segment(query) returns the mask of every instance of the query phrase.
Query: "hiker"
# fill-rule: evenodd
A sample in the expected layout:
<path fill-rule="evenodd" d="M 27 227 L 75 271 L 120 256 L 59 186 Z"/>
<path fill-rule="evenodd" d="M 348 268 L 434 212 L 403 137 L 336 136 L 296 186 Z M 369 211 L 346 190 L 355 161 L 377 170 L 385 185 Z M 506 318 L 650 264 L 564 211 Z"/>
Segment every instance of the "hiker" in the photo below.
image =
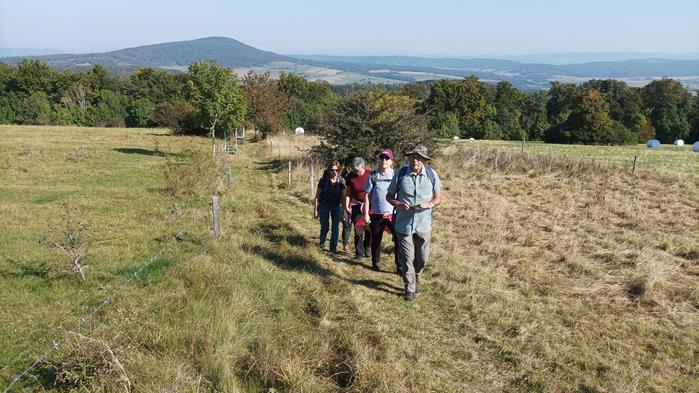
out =
<path fill-rule="evenodd" d="M 430 248 L 432 225 L 432 209 L 440 204 L 441 198 L 440 191 L 442 186 L 439 178 L 435 171 L 425 164 L 431 159 L 425 146 L 418 144 L 405 154 L 409 159 L 408 164 L 395 172 L 387 191 L 386 200 L 396 208 L 395 229 L 399 268 L 405 287 L 404 298 L 411 301 L 419 289 L 419 277 L 428 260 Z"/>
<path fill-rule="evenodd" d="M 352 172 L 346 178 L 347 192 L 345 198 L 345 210 L 349 214 L 355 230 L 354 242 L 355 246 L 355 256 L 358 258 L 369 257 L 371 252 L 370 247 L 371 237 L 365 234 L 364 210 L 365 194 L 366 196 L 365 188 L 366 182 L 369 177 L 370 172 L 365 169 L 365 161 L 360 157 L 355 157 L 352 161 Z"/>
<path fill-rule="evenodd" d="M 342 251 L 345 255 L 348 253 L 349 237 L 352 231 L 351 228 L 352 226 L 350 214 L 343 207 L 342 212 L 341 220 L 342 228 L 341 236 L 342 242 Z M 351 173 L 351 169 L 348 167 L 346 167 L 341 171 L 340 175 L 346 183 L 347 176 Z"/>
<path fill-rule="evenodd" d="M 393 214 L 394 208 L 386 199 L 388 187 L 394 175 L 394 171 L 392 167 L 394 155 L 393 151 L 389 149 L 385 149 L 380 152 L 378 157 L 377 168 L 371 172 L 369 177 L 365 185 L 365 206 L 369 206 L 369 209 L 365 209 L 364 217 L 365 221 L 369 223 L 371 240 L 372 271 L 380 271 L 380 260 L 381 244 L 384 231 L 388 230 L 391 234 L 395 245 L 395 232 L 393 222 Z M 398 270 L 398 260 L 396 255 L 395 260 L 396 267 Z"/>
<path fill-rule="evenodd" d="M 338 175 L 342 167 L 338 160 L 332 161 L 318 183 L 316 193 L 314 200 L 314 218 L 320 218 L 320 248 L 325 251 L 325 243 L 329 229 L 331 230 L 330 243 L 330 252 L 334 254 L 337 252 L 337 248 L 339 233 L 339 225 L 342 214 L 343 206 L 342 204 L 345 198 L 346 191 L 346 187 L 344 179 Z"/>

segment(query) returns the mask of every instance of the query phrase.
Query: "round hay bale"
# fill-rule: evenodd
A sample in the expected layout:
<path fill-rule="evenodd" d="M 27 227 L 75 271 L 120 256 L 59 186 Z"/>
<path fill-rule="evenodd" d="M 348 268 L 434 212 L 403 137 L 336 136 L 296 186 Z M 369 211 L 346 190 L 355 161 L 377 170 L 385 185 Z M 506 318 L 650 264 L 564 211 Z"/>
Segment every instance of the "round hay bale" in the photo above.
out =
<path fill-rule="evenodd" d="M 656 139 L 650 139 L 646 144 L 646 145 L 648 148 L 659 149 L 661 145 L 660 141 Z"/>
<path fill-rule="evenodd" d="M 453 140 L 459 140 L 459 137 L 457 136 L 453 136 Z"/>
<path fill-rule="evenodd" d="M 305 130 L 301 127 L 297 127 L 294 132 L 295 132 L 295 134 L 299 135 L 303 135 L 305 132 Z"/>
<path fill-rule="evenodd" d="M 682 139 L 678 139 L 673 142 L 674 145 L 679 147 L 684 146 L 685 142 Z"/>
<path fill-rule="evenodd" d="M 699 153 L 699 141 L 695 142 L 692 146 L 692 151 L 695 152 Z"/>

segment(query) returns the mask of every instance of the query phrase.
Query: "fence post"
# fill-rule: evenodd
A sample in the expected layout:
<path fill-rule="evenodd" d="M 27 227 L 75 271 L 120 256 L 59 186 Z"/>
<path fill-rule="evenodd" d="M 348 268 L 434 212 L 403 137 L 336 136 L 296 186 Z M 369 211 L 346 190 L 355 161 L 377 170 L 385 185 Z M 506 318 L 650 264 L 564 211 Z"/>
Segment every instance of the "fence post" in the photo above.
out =
<path fill-rule="evenodd" d="M 226 170 L 227 187 L 229 191 L 232 189 L 232 182 L 233 178 L 232 174 L 232 170 L 230 166 L 228 166 Z"/>
<path fill-rule="evenodd" d="M 288 189 L 292 188 L 291 187 L 291 161 L 289 161 L 288 164 Z"/>
<path fill-rule="evenodd" d="M 314 168 L 311 164 L 310 169 L 310 193 L 312 199 L 314 196 Z"/>
<path fill-rule="evenodd" d="M 634 158 L 632 170 L 632 174 L 635 174 L 637 160 L 637 156 L 635 154 Z"/>
<path fill-rule="evenodd" d="M 213 222 L 213 228 L 216 239 L 220 238 L 221 231 L 220 224 L 220 213 L 219 196 L 212 196 L 212 200 Z"/>

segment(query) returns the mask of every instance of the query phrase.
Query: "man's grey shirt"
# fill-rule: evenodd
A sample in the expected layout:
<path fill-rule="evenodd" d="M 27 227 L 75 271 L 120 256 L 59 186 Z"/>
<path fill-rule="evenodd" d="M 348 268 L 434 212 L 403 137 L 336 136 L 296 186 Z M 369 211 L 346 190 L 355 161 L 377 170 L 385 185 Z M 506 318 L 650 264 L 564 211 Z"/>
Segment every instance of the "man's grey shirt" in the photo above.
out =
<path fill-rule="evenodd" d="M 423 203 L 431 201 L 434 193 L 439 192 L 442 187 L 441 181 L 434 168 L 434 184 L 432 184 L 426 173 L 426 168 L 424 165 L 421 172 L 417 174 L 409 170 L 407 175 L 403 176 L 400 188 L 397 184 L 400 170 L 396 170 L 392 180 L 388 188 L 388 194 L 394 194 L 398 192 L 396 199 L 402 203 L 407 203 L 413 206 L 417 206 Z M 418 207 L 407 211 L 397 209 L 395 227 L 396 231 L 404 235 L 411 235 L 418 232 L 430 232 L 432 229 L 432 209 L 421 209 Z"/>

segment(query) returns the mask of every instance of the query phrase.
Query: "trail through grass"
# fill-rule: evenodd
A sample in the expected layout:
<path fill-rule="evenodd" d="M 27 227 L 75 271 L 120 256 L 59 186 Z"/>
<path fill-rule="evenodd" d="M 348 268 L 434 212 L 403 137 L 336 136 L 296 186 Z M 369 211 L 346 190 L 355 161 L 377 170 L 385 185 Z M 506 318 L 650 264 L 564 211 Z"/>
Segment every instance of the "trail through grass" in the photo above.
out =
<path fill-rule="evenodd" d="M 694 391 L 698 389 L 699 246 L 696 237 L 699 194 L 694 177 L 641 174 L 633 179 L 602 168 L 501 154 L 495 170 L 491 151 L 472 152 L 448 151 L 434 164 L 445 182 L 444 204 L 436 213 L 434 252 L 415 302 L 402 301 L 402 282 L 391 270 L 392 248 L 386 240 L 382 273 L 370 271 L 370 261 L 323 254 L 316 248 L 318 224 L 311 216 L 306 166 L 295 169 L 292 188 L 287 187 L 286 159 L 303 156 L 303 149 L 281 154 L 260 143 L 243 145 L 241 153 L 233 158 L 234 189 L 222 195 L 222 239 L 212 239 L 208 204 L 210 189 L 182 198 L 165 193 L 164 164 L 188 147 L 207 149 L 207 139 L 173 137 L 160 130 L 4 127 L 0 127 L 1 184 L 0 317 L 0 388 L 31 363 L 108 294 L 112 294 L 161 249 L 163 253 L 124 290 L 15 386 L 16 391 L 57 390 L 120 391 L 292 391 L 315 392 L 358 391 L 412 392 L 587 391 Z M 63 269 L 61 254 L 38 243 L 47 223 L 56 220 L 66 199 L 87 213 L 93 239 L 85 285 Z"/>

